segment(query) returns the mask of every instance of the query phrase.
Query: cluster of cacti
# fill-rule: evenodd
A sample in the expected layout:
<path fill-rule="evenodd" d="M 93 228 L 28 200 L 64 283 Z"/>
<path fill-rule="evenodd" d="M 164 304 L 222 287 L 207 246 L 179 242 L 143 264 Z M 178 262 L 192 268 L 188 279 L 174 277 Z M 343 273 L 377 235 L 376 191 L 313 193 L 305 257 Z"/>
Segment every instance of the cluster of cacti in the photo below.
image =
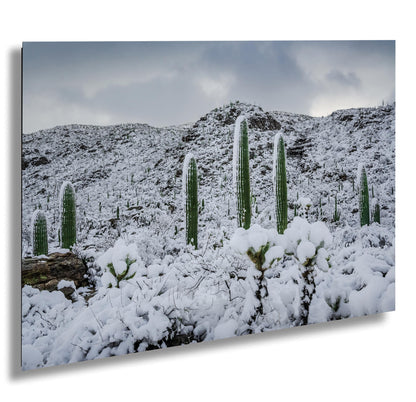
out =
<path fill-rule="evenodd" d="M 247 121 L 244 116 L 239 116 L 236 121 L 235 125 L 233 157 L 233 180 L 236 191 L 237 220 L 238 226 L 247 229 L 250 227 L 251 221 L 251 201 L 249 169 L 249 157 L 248 134 L 248 130 Z"/>
<path fill-rule="evenodd" d="M 275 198 L 275 205 L 277 228 L 278 233 L 282 234 L 287 227 L 288 206 L 287 201 L 287 194 L 286 161 L 284 140 L 282 135 L 276 134 L 274 142 L 273 171 L 273 178 Z"/>
<path fill-rule="evenodd" d="M 47 222 L 45 214 L 41 210 L 37 209 L 34 213 L 32 217 L 32 221 L 31 225 L 32 231 L 32 251 L 34 256 L 43 255 L 48 255 L 48 239 Z"/>
<path fill-rule="evenodd" d="M 71 182 L 64 182 L 61 187 L 59 195 L 59 208 L 60 224 L 57 232 L 58 242 L 62 248 L 71 248 L 76 242 L 76 215 L 75 192 Z M 32 217 L 31 227 L 32 241 L 32 251 L 33 255 L 48 255 L 48 239 L 47 220 L 45 215 L 40 209 L 40 204 L 39 209 L 35 211 Z M 101 202 L 100 204 L 100 211 L 101 209 Z"/>
<path fill-rule="evenodd" d="M 377 200 L 374 195 L 374 188 L 375 187 L 371 186 L 371 193 L 373 200 L 374 207 L 370 212 L 370 199 L 369 195 L 368 182 L 365 168 L 360 165 L 358 171 L 360 182 L 358 190 L 359 190 L 359 200 L 360 222 L 360 226 L 369 225 L 372 221 L 380 224 L 380 206 Z"/>
<path fill-rule="evenodd" d="M 71 248 L 76 242 L 76 207 L 75 190 L 70 182 L 63 182 L 60 192 L 60 208 L 61 230 L 60 228 L 61 246 L 64 248 Z"/>
<path fill-rule="evenodd" d="M 198 178 L 196 161 L 193 155 L 189 153 L 185 157 L 183 169 L 183 191 L 185 204 L 186 224 L 186 243 L 193 245 L 197 250 L 198 244 Z"/>

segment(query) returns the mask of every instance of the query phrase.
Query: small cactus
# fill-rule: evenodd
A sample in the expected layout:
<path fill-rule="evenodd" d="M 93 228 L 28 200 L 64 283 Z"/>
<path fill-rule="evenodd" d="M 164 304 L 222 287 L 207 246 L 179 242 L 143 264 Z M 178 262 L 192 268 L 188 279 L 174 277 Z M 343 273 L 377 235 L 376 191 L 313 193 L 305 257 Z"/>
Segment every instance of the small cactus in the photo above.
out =
<path fill-rule="evenodd" d="M 192 154 L 188 153 L 185 158 L 183 169 L 183 194 L 185 202 L 186 226 L 186 244 L 192 244 L 197 250 L 198 246 L 198 178 L 196 161 Z"/>
<path fill-rule="evenodd" d="M 64 248 L 71 248 L 76 242 L 76 209 L 75 190 L 70 182 L 63 182 L 60 192 L 60 203 L 61 225 L 61 246 Z"/>
<path fill-rule="evenodd" d="M 31 226 L 32 228 L 32 240 L 33 254 L 34 256 L 43 255 L 48 255 L 48 243 L 47 222 L 46 217 L 41 210 L 36 210 L 32 217 L 32 222 Z"/>

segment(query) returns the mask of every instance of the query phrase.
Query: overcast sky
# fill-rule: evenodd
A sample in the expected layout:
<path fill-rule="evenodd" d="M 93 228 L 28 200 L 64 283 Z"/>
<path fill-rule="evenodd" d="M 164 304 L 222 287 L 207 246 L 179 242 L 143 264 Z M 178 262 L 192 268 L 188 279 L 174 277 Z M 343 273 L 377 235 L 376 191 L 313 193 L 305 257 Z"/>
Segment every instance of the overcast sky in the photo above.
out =
<path fill-rule="evenodd" d="M 255 103 L 267 110 L 280 110 L 319 116 L 327 115 L 336 109 L 365 106 L 375 106 L 395 100 L 395 41 L 358 41 L 296 42 L 71 42 L 42 43 L 28 42 L 23 43 L 23 132 L 27 133 L 59 125 L 75 123 L 104 125 L 128 122 L 147 123 L 156 127 L 193 122 L 213 108 L 237 100 Z"/>

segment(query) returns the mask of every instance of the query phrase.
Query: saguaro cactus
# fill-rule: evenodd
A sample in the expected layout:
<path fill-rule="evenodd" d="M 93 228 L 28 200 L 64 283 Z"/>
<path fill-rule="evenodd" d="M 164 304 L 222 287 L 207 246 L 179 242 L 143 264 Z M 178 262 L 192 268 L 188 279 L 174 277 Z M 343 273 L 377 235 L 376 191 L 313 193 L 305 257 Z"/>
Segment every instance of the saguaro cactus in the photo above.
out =
<path fill-rule="evenodd" d="M 373 216 L 373 222 L 380 224 L 380 206 L 378 200 L 375 201 Z"/>
<path fill-rule="evenodd" d="M 32 240 L 33 254 L 34 256 L 41 255 L 48 255 L 48 245 L 47 222 L 46 217 L 41 210 L 37 210 L 33 213 L 31 226 L 32 228 Z"/>
<path fill-rule="evenodd" d="M 369 197 L 369 193 L 368 188 L 367 177 L 366 172 L 364 167 L 360 165 L 358 170 L 359 182 L 359 200 L 360 222 L 361 226 L 368 225 L 370 224 L 370 218 Z"/>
<path fill-rule="evenodd" d="M 193 155 L 190 153 L 185 156 L 183 171 L 183 194 L 185 202 L 186 224 L 186 244 L 192 244 L 197 250 L 198 244 L 198 183 L 197 166 L 196 161 Z"/>
<path fill-rule="evenodd" d="M 61 229 L 60 233 L 61 237 L 61 246 L 64 248 L 71 248 L 76 242 L 76 209 L 75 190 L 70 182 L 63 182 L 60 192 L 60 209 Z"/>
<path fill-rule="evenodd" d="M 275 205 L 277 228 L 278 233 L 282 234 L 287 227 L 288 206 L 287 201 L 287 189 L 286 168 L 285 145 L 282 135 L 276 134 L 274 142 L 273 167 L 273 177 L 274 191 L 276 199 Z"/>
<path fill-rule="evenodd" d="M 333 220 L 334 222 L 338 222 L 340 219 L 340 214 L 338 210 L 338 207 L 337 194 L 335 194 L 335 207 L 334 211 Z"/>
<path fill-rule="evenodd" d="M 249 166 L 248 128 L 247 126 L 247 122 L 244 116 L 239 116 L 236 121 L 235 125 L 234 138 L 233 161 L 233 181 L 236 194 L 237 216 L 238 226 L 247 229 L 250 227 L 251 221 L 251 198 L 250 189 Z"/>

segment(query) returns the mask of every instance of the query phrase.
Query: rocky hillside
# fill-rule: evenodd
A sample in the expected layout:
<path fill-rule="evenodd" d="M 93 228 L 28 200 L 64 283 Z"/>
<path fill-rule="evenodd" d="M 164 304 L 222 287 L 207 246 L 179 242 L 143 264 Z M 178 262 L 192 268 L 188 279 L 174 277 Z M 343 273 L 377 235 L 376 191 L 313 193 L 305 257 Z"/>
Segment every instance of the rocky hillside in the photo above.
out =
<path fill-rule="evenodd" d="M 111 246 L 121 234 L 131 238 L 146 234 L 150 248 L 152 234 L 163 235 L 167 241 L 162 254 L 175 252 L 183 237 L 183 212 L 181 196 L 182 163 L 187 152 L 193 152 L 197 160 L 200 179 L 200 206 L 201 246 L 215 246 L 230 238 L 236 226 L 232 185 L 232 155 L 234 122 L 241 113 L 247 116 L 249 127 L 251 186 L 254 203 L 254 223 L 274 227 L 272 187 L 272 164 L 273 140 L 276 133 L 283 132 L 286 143 L 288 178 L 289 218 L 293 217 L 296 200 L 308 196 L 312 201 L 309 220 L 324 220 L 332 227 L 358 224 L 356 173 L 359 162 L 365 163 L 369 181 L 370 195 L 378 198 L 381 204 L 381 224 L 394 232 L 395 118 L 395 107 L 391 105 L 382 107 L 341 110 L 320 118 L 282 112 L 266 112 L 259 106 L 236 102 L 210 111 L 193 125 L 163 128 L 156 128 L 143 124 L 126 124 L 107 126 L 68 125 L 23 135 L 22 148 L 22 223 L 23 255 L 30 254 L 30 219 L 35 208 L 41 208 L 47 215 L 51 242 L 57 247 L 58 194 L 61 184 L 67 180 L 73 182 L 77 195 L 79 243 L 81 249 L 102 250 Z M 340 222 L 332 222 L 335 200 L 337 194 Z"/>
<path fill-rule="evenodd" d="M 394 195 L 395 191 L 394 106 L 336 111 L 328 117 L 317 118 L 281 112 L 264 112 L 259 106 L 237 103 L 213 110 L 193 124 L 166 128 L 154 128 L 139 123 L 104 127 L 74 125 L 54 128 L 23 136 L 22 174 L 23 186 L 23 256 L 30 256 L 30 222 L 33 211 L 41 207 L 49 220 L 49 257 L 30 258 L 24 274 L 33 285 L 22 288 L 22 367 L 26 369 L 63 364 L 254 333 L 395 310 Z M 235 120 L 241 113 L 247 117 L 249 128 L 250 168 L 253 209 L 252 225 L 249 230 L 237 229 L 232 178 L 233 133 Z M 72 250 L 88 273 L 88 287 L 79 280 L 68 278 L 66 270 L 56 270 L 56 258 L 68 259 L 67 250 L 58 249 L 58 194 L 62 183 L 68 180 L 74 184 L 77 200 L 78 243 Z M 182 187 L 182 164 L 188 151 L 196 157 L 199 174 L 199 219 L 198 250 L 185 245 Z M 280 238 L 275 229 L 274 198 L 272 187 L 272 159 L 274 136 L 283 132 L 286 143 L 289 210 L 289 227 Z M 358 220 L 357 167 L 361 162 L 366 166 L 372 203 L 377 197 L 381 207 L 381 222 L 360 227 Z M 261 261 L 252 250 L 263 250 L 271 245 L 264 257 L 269 266 L 259 275 Z M 305 219 L 293 218 L 297 204 L 311 205 Z M 335 195 L 340 219 L 334 219 Z"/>

